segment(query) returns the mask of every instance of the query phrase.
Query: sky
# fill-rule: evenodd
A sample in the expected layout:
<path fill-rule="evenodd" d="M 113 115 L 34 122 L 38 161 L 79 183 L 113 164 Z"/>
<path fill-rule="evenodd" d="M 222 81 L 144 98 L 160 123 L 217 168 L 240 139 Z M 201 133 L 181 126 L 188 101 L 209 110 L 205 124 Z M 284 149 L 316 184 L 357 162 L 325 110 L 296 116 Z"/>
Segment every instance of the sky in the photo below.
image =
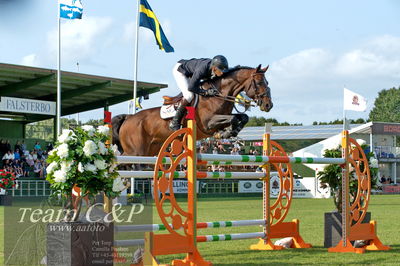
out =
<path fill-rule="evenodd" d="M 168 84 L 168 88 L 150 96 L 142 105 L 147 108 L 161 105 L 161 95 L 175 95 L 179 92 L 172 75 L 172 67 L 181 59 L 212 57 L 218 54 L 226 56 L 231 66 L 240 65 L 255 67 L 259 64 L 271 66 L 265 75 L 270 85 L 274 106 L 268 114 L 253 108 L 249 115 L 276 119 L 281 122 L 311 124 L 315 121 L 329 121 L 343 118 L 343 86 L 362 95 L 368 99 L 368 108 L 366 112 L 347 112 L 347 118 L 367 118 L 379 91 L 400 85 L 400 1 L 392 0 L 371 1 L 367 0 L 301 0 L 272 1 L 268 0 L 204 0 L 200 1 L 180 0 L 148 0 L 159 20 L 170 43 L 175 49 L 175 53 L 166 53 L 158 49 L 151 31 L 144 28 L 139 29 L 139 57 L 138 80 L 142 81 Z M 62 70 L 78 72 L 77 63 L 79 61 L 79 72 L 133 80 L 134 74 L 134 55 L 136 10 L 137 0 L 82 0 L 84 11 L 83 20 L 62 20 Z M 58 9 L 56 0 L 0 0 L 0 62 L 50 68 L 57 68 L 57 15 Z M 79 116 L 83 121 L 102 118 L 103 113 L 101 109 L 83 113 Z M 128 112 L 128 102 L 110 107 L 114 115 Z"/>

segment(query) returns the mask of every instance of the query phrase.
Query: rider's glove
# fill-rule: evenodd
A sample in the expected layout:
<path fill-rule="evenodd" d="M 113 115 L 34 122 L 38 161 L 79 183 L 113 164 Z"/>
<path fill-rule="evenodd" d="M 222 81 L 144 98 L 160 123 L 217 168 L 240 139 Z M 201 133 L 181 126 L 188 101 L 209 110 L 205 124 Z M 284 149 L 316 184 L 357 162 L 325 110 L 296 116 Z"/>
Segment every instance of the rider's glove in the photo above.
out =
<path fill-rule="evenodd" d="M 211 88 L 207 90 L 201 89 L 200 88 L 198 93 L 199 95 L 208 97 L 215 96 L 219 94 L 219 91 L 218 90 L 214 88 Z"/>

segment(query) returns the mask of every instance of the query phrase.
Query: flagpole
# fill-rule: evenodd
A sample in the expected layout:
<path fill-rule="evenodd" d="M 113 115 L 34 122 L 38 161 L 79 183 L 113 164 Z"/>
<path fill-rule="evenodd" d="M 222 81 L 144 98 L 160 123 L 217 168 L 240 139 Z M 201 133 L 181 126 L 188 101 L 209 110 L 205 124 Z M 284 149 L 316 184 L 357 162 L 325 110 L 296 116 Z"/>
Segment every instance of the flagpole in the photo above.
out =
<path fill-rule="evenodd" d="M 136 31 L 135 50 L 135 64 L 134 81 L 133 98 L 133 102 L 132 106 L 133 110 L 133 114 L 137 113 L 136 112 L 136 106 L 137 90 L 137 86 L 138 66 L 138 49 L 139 41 L 138 43 L 139 33 L 139 27 L 140 7 L 140 0 L 138 0 L 137 3 L 137 10 L 136 27 Z"/>
<path fill-rule="evenodd" d="M 60 2 L 58 1 L 57 11 L 58 9 L 58 44 L 57 65 L 57 105 L 56 109 L 57 109 L 56 114 L 57 130 L 56 128 L 57 136 L 59 136 L 61 132 L 61 69 L 60 71 L 61 65 L 61 31 L 60 6 Z"/>

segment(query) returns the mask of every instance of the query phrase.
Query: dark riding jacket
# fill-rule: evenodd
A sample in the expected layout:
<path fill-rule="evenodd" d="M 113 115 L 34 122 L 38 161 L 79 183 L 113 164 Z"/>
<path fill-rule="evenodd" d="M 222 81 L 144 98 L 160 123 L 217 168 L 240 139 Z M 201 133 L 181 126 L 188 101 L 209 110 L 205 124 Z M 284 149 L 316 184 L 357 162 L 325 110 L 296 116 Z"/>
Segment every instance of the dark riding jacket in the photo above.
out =
<path fill-rule="evenodd" d="M 196 59 L 192 58 L 194 59 L 186 60 L 183 59 L 177 62 L 182 64 L 179 66 L 178 71 L 185 75 L 185 76 L 189 78 L 189 83 L 188 90 L 195 93 L 199 92 L 200 84 L 201 80 L 211 79 L 211 71 L 210 67 L 212 59 L 204 58 Z"/>

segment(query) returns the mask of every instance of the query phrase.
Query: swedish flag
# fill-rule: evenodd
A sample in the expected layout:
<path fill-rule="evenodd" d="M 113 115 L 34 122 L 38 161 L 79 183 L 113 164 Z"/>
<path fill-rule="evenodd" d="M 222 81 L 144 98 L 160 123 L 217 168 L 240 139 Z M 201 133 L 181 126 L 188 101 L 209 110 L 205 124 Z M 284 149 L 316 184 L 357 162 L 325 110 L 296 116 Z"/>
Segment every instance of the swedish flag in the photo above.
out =
<path fill-rule="evenodd" d="M 150 6 L 146 0 L 140 0 L 140 26 L 145 27 L 153 31 L 154 34 L 156 39 L 157 44 L 161 50 L 165 50 L 165 52 L 174 52 L 174 48 L 170 45 L 156 16 L 152 10 Z"/>

